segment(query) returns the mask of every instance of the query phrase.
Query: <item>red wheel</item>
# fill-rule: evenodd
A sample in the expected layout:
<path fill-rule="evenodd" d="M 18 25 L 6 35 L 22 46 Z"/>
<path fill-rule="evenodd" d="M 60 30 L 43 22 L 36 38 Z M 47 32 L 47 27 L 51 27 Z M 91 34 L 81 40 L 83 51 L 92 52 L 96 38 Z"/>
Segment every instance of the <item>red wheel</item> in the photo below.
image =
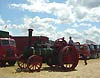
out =
<path fill-rule="evenodd" d="M 23 69 L 27 68 L 27 64 L 25 58 L 24 60 L 22 55 L 21 55 L 18 60 L 17 63 L 20 68 Z"/>
<path fill-rule="evenodd" d="M 33 56 L 30 56 L 27 62 L 28 66 L 28 68 L 31 72 L 38 71 L 39 72 L 42 65 L 42 58 L 41 57 L 36 55 L 31 55 Z"/>
<path fill-rule="evenodd" d="M 27 64 L 23 61 L 22 60 L 17 62 L 19 67 L 22 69 L 23 69 L 27 68 Z"/>
<path fill-rule="evenodd" d="M 74 48 L 76 47 L 71 46 L 67 46 L 65 47 L 60 51 L 59 56 L 59 62 L 62 68 L 63 68 L 69 71 L 70 70 L 74 70 L 78 63 L 79 59 L 79 55 L 76 49 Z"/>

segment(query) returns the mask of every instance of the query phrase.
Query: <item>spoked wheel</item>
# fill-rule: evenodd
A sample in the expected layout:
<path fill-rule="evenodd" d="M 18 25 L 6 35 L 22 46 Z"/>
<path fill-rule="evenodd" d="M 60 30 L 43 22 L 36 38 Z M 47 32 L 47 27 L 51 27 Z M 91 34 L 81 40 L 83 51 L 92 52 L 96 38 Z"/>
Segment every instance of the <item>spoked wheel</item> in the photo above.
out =
<path fill-rule="evenodd" d="M 20 56 L 20 57 L 17 62 L 18 66 L 22 69 L 23 69 L 27 68 L 27 64 L 25 58 L 24 60 L 23 56 Z"/>
<path fill-rule="evenodd" d="M 31 55 L 33 56 L 30 56 L 27 62 L 28 65 L 28 69 L 32 72 L 36 71 L 39 72 L 42 65 L 42 57 L 35 55 Z"/>
<path fill-rule="evenodd" d="M 71 46 L 67 46 L 63 48 L 59 54 L 59 62 L 62 68 L 63 68 L 69 71 L 70 70 L 74 70 L 77 65 L 79 60 L 79 56 L 77 50 L 73 47 Z"/>
<path fill-rule="evenodd" d="M 24 62 L 24 60 L 19 60 L 21 61 L 17 61 L 18 65 L 21 69 L 23 69 L 27 68 L 27 64 L 28 63 Z"/>

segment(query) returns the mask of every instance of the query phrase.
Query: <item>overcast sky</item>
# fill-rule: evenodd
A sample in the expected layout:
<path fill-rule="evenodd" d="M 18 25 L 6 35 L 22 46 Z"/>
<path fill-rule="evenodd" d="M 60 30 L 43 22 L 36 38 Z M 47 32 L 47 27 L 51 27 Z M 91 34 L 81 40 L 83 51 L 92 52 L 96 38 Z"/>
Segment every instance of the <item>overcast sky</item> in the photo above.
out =
<path fill-rule="evenodd" d="M 0 30 L 4 30 L 9 31 L 11 35 L 16 36 L 23 35 L 28 35 L 27 33 L 27 29 L 31 28 L 34 29 L 33 34 L 33 36 L 47 36 L 52 40 L 56 40 L 57 38 L 66 37 L 64 38 L 68 41 L 69 36 L 72 36 L 74 41 L 76 42 L 77 41 L 84 43 L 85 43 L 85 40 L 88 39 L 100 44 L 100 0 L 0 0 Z"/>

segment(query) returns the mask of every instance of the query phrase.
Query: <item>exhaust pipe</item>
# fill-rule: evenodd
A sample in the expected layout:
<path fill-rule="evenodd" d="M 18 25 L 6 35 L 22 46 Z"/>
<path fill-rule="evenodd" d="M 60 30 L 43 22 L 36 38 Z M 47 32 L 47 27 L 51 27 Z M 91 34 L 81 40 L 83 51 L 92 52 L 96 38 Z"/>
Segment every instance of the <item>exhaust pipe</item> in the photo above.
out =
<path fill-rule="evenodd" d="M 28 29 L 28 41 L 29 39 L 28 43 L 29 47 L 31 47 L 32 41 L 32 33 L 33 29 Z"/>

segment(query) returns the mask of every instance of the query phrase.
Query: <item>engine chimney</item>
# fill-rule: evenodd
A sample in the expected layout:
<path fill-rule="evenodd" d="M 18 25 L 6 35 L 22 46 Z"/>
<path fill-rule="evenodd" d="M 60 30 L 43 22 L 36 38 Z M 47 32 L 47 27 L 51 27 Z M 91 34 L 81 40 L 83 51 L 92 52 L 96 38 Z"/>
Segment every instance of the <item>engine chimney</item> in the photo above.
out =
<path fill-rule="evenodd" d="M 32 33 L 33 29 L 28 29 L 28 34 L 29 40 L 28 38 L 29 42 L 30 43 L 28 43 L 30 48 L 32 41 Z"/>

